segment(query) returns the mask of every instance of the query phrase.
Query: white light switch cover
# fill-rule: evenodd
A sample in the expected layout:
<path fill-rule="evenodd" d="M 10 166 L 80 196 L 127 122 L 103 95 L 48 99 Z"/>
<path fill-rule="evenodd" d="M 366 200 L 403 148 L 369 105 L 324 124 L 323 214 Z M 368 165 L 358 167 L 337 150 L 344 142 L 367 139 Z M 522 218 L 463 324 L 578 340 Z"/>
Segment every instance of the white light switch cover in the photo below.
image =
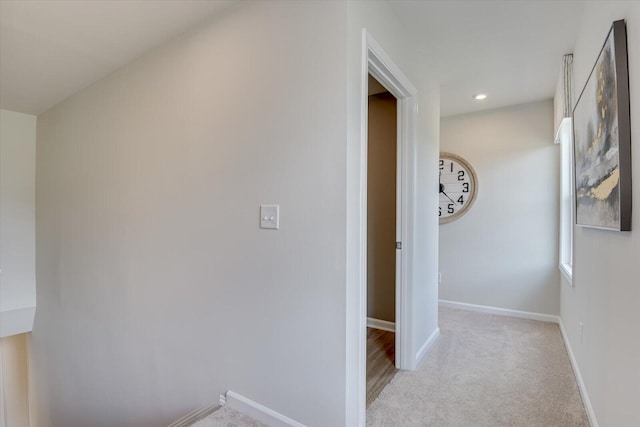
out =
<path fill-rule="evenodd" d="M 261 205 L 260 210 L 260 228 L 267 229 L 279 229 L 279 205 Z"/>

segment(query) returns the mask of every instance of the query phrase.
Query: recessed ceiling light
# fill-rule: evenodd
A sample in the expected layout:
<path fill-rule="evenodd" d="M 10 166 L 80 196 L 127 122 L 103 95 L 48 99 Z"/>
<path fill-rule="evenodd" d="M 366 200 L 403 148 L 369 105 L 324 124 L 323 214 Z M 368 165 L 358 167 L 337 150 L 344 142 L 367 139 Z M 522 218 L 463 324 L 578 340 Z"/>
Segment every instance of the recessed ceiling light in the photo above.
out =
<path fill-rule="evenodd" d="M 471 97 L 476 100 L 483 100 L 487 98 L 487 94 L 485 93 L 477 93 L 479 94 L 475 94 Z"/>

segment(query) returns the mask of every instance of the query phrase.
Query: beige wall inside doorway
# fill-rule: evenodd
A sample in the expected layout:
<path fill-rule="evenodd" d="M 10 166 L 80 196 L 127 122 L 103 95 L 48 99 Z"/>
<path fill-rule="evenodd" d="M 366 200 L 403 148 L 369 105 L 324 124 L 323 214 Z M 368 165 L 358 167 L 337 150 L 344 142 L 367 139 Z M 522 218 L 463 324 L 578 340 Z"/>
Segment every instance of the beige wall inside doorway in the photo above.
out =
<path fill-rule="evenodd" d="M 389 92 L 369 96 L 368 147 L 368 191 L 367 260 L 368 264 L 367 271 L 368 317 L 395 323 L 395 277 L 396 201 L 397 101 Z"/>

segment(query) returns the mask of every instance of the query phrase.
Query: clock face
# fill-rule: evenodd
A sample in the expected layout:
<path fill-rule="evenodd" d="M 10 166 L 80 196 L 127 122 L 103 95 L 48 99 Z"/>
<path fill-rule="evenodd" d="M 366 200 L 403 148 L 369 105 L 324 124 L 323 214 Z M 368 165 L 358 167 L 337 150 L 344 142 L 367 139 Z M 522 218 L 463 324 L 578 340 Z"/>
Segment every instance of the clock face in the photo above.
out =
<path fill-rule="evenodd" d="M 448 153 L 440 153 L 439 168 L 440 181 L 439 190 L 439 219 L 441 224 L 453 221 L 463 215 L 471 206 L 476 197 L 478 184 L 475 172 L 469 163 L 460 157 L 456 155 Z"/>

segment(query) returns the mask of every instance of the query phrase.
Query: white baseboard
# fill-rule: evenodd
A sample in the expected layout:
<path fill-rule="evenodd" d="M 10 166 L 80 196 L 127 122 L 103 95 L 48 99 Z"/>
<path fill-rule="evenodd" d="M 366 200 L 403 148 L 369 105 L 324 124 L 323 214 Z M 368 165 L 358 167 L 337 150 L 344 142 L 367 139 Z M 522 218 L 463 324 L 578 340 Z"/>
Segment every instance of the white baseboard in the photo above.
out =
<path fill-rule="evenodd" d="M 178 420 L 169 425 L 168 427 L 187 427 L 191 426 L 198 421 L 206 417 L 216 411 L 221 405 L 214 405 L 197 409 L 187 414 Z"/>
<path fill-rule="evenodd" d="M 419 350 L 416 355 L 415 362 L 416 369 L 420 364 L 426 355 L 428 351 L 436 342 L 440 335 L 440 329 L 438 326 L 434 331 L 429 337 Z"/>
<path fill-rule="evenodd" d="M 472 304 L 458 302 L 445 300 L 438 300 L 441 306 L 465 310 L 512 317 L 549 322 L 559 324 L 559 316 L 540 313 L 522 311 L 495 307 Z"/>
<path fill-rule="evenodd" d="M 231 408 L 239 411 L 265 424 L 270 427 L 305 427 L 304 425 L 275 411 L 270 409 L 232 391 L 227 391 L 225 395 L 220 397 L 220 403 L 228 405 Z"/>
<path fill-rule="evenodd" d="M 591 427 L 598 427 L 599 425 L 592 405 L 589 398 L 581 373 L 575 357 L 565 329 L 560 317 L 559 322 L 559 326 L 574 374 L 587 414 Z"/>
<path fill-rule="evenodd" d="M 375 319 L 376 318 L 367 317 L 367 327 L 370 328 L 382 330 L 391 332 L 395 332 L 395 324 L 396 323 L 383 320 Z"/>

